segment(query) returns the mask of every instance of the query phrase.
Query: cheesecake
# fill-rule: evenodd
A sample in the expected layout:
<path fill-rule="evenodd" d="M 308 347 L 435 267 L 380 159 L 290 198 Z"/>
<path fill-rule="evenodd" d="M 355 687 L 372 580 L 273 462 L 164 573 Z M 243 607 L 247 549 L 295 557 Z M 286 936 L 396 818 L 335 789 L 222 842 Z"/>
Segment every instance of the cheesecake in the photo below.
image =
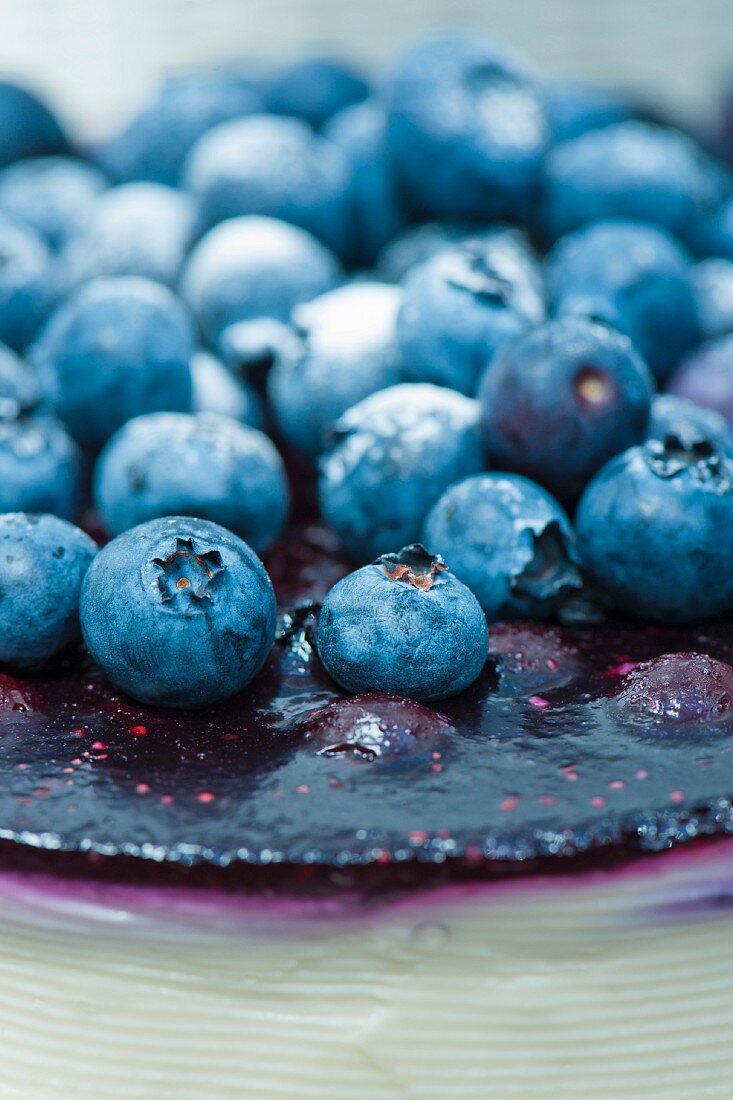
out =
<path fill-rule="evenodd" d="M 733 959 L 730 906 L 733 895 L 733 757 L 730 738 L 733 704 L 725 674 L 733 657 L 733 631 L 726 623 L 694 627 L 645 627 L 578 609 L 562 623 L 494 623 L 486 671 L 470 690 L 435 707 L 379 693 L 347 697 L 324 673 L 312 642 L 320 597 L 346 566 L 326 531 L 312 524 L 291 533 L 268 564 L 281 600 L 280 632 L 268 665 L 248 691 L 209 711 L 165 711 L 124 698 L 78 653 L 39 675 L 4 675 L 0 684 L 0 986 L 7 1000 L 0 1046 L 0 1097 L 230 1097 L 245 1100 L 510 1100 L 576 1098 L 675 1100 L 730 1096 Z M 683 656 L 686 679 L 669 671 L 667 655 Z"/>

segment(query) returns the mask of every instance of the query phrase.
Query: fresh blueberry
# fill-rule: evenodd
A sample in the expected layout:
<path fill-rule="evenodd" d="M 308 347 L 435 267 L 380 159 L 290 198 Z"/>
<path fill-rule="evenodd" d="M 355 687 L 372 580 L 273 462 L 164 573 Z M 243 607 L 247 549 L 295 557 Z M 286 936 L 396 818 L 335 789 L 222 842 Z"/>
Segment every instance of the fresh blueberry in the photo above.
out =
<path fill-rule="evenodd" d="M 733 262 L 733 198 L 729 197 L 714 210 L 698 227 L 696 237 L 696 244 L 704 255 L 722 258 Z"/>
<path fill-rule="evenodd" d="M 733 425 L 733 332 L 705 343 L 690 354 L 681 364 L 668 383 L 669 393 L 686 398 L 696 405 L 719 412 L 729 425 Z"/>
<path fill-rule="evenodd" d="M 381 250 L 375 266 L 385 281 L 402 282 L 412 268 L 431 259 L 440 253 L 458 248 L 488 245 L 493 248 L 498 247 L 512 256 L 516 265 L 521 266 L 537 290 L 541 288 L 542 278 L 537 259 L 524 232 L 515 226 L 501 225 L 487 226 L 469 222 L 453 221 L 428 222 L 408 227 Z"/>
<path fill-rule="evenodd" d="M 700 620 L 733 610 L 733 573 L 729 567 L 729 548 L 733 533 L 733 465 L 709 441 L 697 440 L 689 445 L 671 435 L 630 449 L 609 462 L 589 485 L 581 499 L 575 521 L 581 560 L 598 584 L 607 591 L 621 611 L 649 619 L 676 622 Z"/>
<path fill-rule="evenodd" d="M 193 249 L 182 275 L 181 292 L 197 319 L 206 339 L 213 345 L 227 326 L 238 321 L 272 318 L 287 322 L 294 304 L 312 299 L 334 287 L 340 280 L 340 267 L 334 256 L 312 236 L 303 230 L 276 219 L 250 216 L 232 219 L 212 229 Z"/>
<path fill-rule="evenodd" d="M 0 214 L 0 319 L 0 341 L 17 351 L 24 351 L 34 337 L 56 301 L 59 290 L 57 273 L 52 253 L 39 235 L 28 226 Z"/>
<path fill-rule="evenodd" d="M 152 182 L 134 182 L 111 188 L 92 204 L 84 225 L 70 240 L 61 257 L 62 273 L 65 287 L 74 287 L 95 277 L 129 275 L 146 277 L 170 286 L 175 284 L 198 227 L 198 209 L 194 198 L 182 191 Z"/>
<path fill-rule="evenodd" d="M 554 142 L 559 143 L 579 137 L 589 131 L 596 131 L 614 124 L 630 120 L 634 116 L 631 104 L 618 94 L 601 88 L 566 80 L 554 80 L 542 86 L 542 98 Z"/>
<path fill-rule="evenodd" d="M 244 215 L 258 215 L 278 218 L 307 230 L 339 255 L 344 255 L 347 250 L 349 210 L 347 200 L 349 165 L 340 150 L 328 140 L 316 134 L 304 123 L 296 119 L 264 115 L 255 115 L 220 124 L 204 135 L 193 148 L 187 161 L 184 174 L 186 186 L 199 201 L 203 223 L 210 227 L 226 219 Z"/>
<path fill-rule="evenodd" d="M 299 117 L 315 129 L 321 128 L 335 113 L 363 101 L 370 91 L 366 80 L 356 68 L 342 61 L 328 57 L 315 56 L 301 59 L 288 64 L 272 75 L 265 85 L 264 97 L 267 110 L 275 114 Z"/>
<path fill-rule="evenodd" d="M 0 345 L 0 421 L 12 419 L 30 412 L 38 405 L 40 397 L 37 380 L 33 371 L 13 352 L 7 347 Z"/>
<path fill-rule="evenodd" d="M 216 357 L 205 351 L 198 351 L 192 358 L 190 363 L 192 387 L 191 412 L 196 413 L 212 413 L 229 416 L 250 427 L 262 430 L 265 425 L 265 409 L 261 398 L 254 388 L 236 378 Z"/>
<path fill-rule="evenodd" d="M 733 667 L 702 653 L 683 652 L 662 655 L 639 665 L 625 676 L 623 686 L 618 698 L 623 706 L 640 712 L 648 722 L 648 716 L 670 722 L 683 723 L 713 722 L 733 711 Z"/>
<path fill-rule="evenodd" d="M 0 512 L 50 513 L 68 520 L 76 518 L 80 503 L 82 480 L 82 464 L 79 449 L 60 423 L 51 418 L 24 415 L 12 400 L 13 410 L 7 418 L 2 415 L 3 407 L 7 410 L 11 403 L 0 402 Z"/>
<path fill-rule="evenodd" d="M 30 664 L 54 656 L 79 637 L 79 599 L 82 582 L 96 552 L 96 545 L 83 531 L 54 515 L 7 512 L 0 516 L 0 662 Z"/>
<path fill-rule="evenodd" d="M 281 359 L 293 359 L 302 354 L 303 343 L 293 325 L 265 316 L 255 319 L 235 322 L 222 330 L 218 343 L 218 349 L 223 361 L 234 376 L 259 394 L 264 396 L 269 375 L 275 363 Z M 301 307 L 297 303 L 291 313 Z"/>
<path fill-rule="evenodd" d="M 699 322 L 691 276 L 692 266 L 689 256 L 667 233 L 655 227 L 633 222 L 602 222 L 577 231 L 559 242 L 549 257 L 547 276 L 549 296 L 557 313 L 595 317 L 614 325 L 629 336 L 657 378 L 663 381 L 699 338 Z"/>
<path fill-rule="evenodd" d="M 417 539 L 429 509 L 451 483 L 485 468 L 479 428 L 479 410 L 477 402 L 453 391 L 427 384 L 405 383 L 373 394 L 348 410 L 334 426 L 335 446 L 320 462 L 319 495 L 322 514 L 338 534 L 349 555 L 361 563 L 388 551 L 388 546 Z"/>
<path fill-rule="evenodd" d="M 692 268 L 692 279 L 701 331 L 703 338 L 710 339 L 733 332 L 733 261 L 714 257 L 701 261 Z"/>
<path fill-rule="evenodd" d="M 552 613 L 568 593 L 582 586 L 575 558 L 574 535 L 566 514 L 553 498 L 539 486 L 518 475 L 486 473 L 467 478 L 451 486 L 440 498 L 427 516 L 423 530 L 423 541 L 450 561 L 453 572 L 476 596 L 490 621 L 503 618 L 542 618 Z"/>
<path fill-rule="evenodd" d="M 347 262 L 355 268 L 372 266 L 380 249 L 401 230 L 408 218 L 387 147 L 386 136 L 386 115 L 381 103 L 369 100 L 347 108 L 335 115 L 325 127 L 323 135 L 340 150 L 349 166 L 349 177 L 347 187 L 347 200 L 349 208 L 349 233 L 347 243 Z"/>
<path fill-rule="evenodd" d="M 407 378 L 412 381 L 429 382 L 450 387 L 470 396 L 475 395 L 484 370 L 502 346 L 544 319 L 544 302 L 529 273 L 511 248 L 504 247 L 499 237 L 469 242 L 458 248 L 442 252 L 409 271 L 404 282 L 404 297 L 397 324 L 397 336 Z"/>
<path fill-rule="evenodd" d="M 420 544 L 408 546 L 398 553 L 385 555 L 343 578 L 325 596 L 316 632 L 319 658 L 332 678 L 349 692 L 384 691 L 422 701 L 436 700 L 459 694 L 477 679 L 487 659 L 488 632 L 484 613 L 472 592 L 446 568 L 441 556 L 432 556 Z"/>
<path fill-rule="evenodd" d="M 58 249 L 83 226 L 96 199 L 107 186 L 107 180 L 99 170 L 90 164 L 72 157 L 55 156 L 34 158 L 9 165 L 0 171 L 0 212 L 28 226 L 41 236 L 51 248 Z"/>
<path fill-rule="evenodd" d="M 702 407 L 685 398 L 672 394 L 657 394 L 652 398 L 650 418 L 647 431 L 648 438 L 661 440 L 668 435 L 674 435 L 690 445 L 697 439 L 708 439 L 720 450 L 729 452 L 733 443 L 728 423 L 723 415 L 715 410 Z"/>
<path fill-rule="evenodd" d="M 247 544 L 229 531 L 205 520 L 182 517 L 169 517 L 148 522 L 117 537 L 100 551 L 87 574 L 81 592 L 80 615 L 83 636 L 89 652 L 114 685 L 141 702 L 179 708 L 210 706 L 241 691 L 263 667 L 273 642 L 276 622 L 276 605 L 272 586 L 263 565 Z"/>
<path fill-rule="evenodd" d="M 262 433 L 225 416 L 206 414 L 157 413 L 131 419 L 112 437 L 100 455 L 94 474 L 94 502 L 106 528 L 115 535 L 150 519 L 171 514 L 195 516 L 218 523 L 245 539 L 258 552 L 263 552 L 275 541 L 288 515 L 289 494 L 282 461 L 272 442 Z"/>
<path fill-rule="evenodd" d="M 403 376 L 395 340 L 397 314 L 401 299 L 401 291 L 392 285 L 365 282 L 348 284 L 293 310 L 293 324 L 301 339 L 300 354 L 279 356 L 268 376 L 268 397 L 280 435 L 294 449 L 310 457 L 318 456 L 329 441 L 329 434 L 336 420 L 349 408 L 371 394 L 400 382 Z"/>
<path fill-rule="evenodd" d="M 412 47 L 398 62 L 387 94 L 389 147 L 400 178 L 413 202 L 428 216 L 489 219 L 520 214 L 526 207 L 538 180 L 540 165 L 549 133 L 538 91 L 522 60 L 484 41 L 460 32 L 429 38 Z"/>
<path fill-rule="evenodd" d="M 14 83 L 0 80 L 0 167 L 23 158 L 52 154 L 66 154 L 69 150 L 69 142 L 58 121 L 47 106 L 34 94 Z"/>
<path fill-rule="evenodd" d="M 33 349 L 33 358 L 53 408 L 75 438 L 90 447 L 101 444 L 122 424 L 133 416 L 160 410 L 189 410 L 191 399 L 191 380 L 189 362 L 194 350 L 193 326 L 184 308 L 167 288 L 143 278 L 122 277 L 92 281 L 66 300 L 51 317 Z"/>
<path fill-rule="evenodd" d="M 561 500 L 575 500 L 591 477 L 608 459 L 645 438 L 653 386 L 650 373 L 627 337 L 609 327 L 579 318 L 564 318 L 532 330 L 501 350 L 487 370 L 480 389 L 483 431 L 490 461 L 535 480 Z"/>
<path fill-rule="evenodd" d="M 558 145 L 550 151 L 545 161 L 543 219 L 547 237 L 553 239 L 586 224 L 613 218 L 638 220 L 660 226 L 675 234 L 684 235 L 715 200 L 717 192 L 714 174 L 700 150 L 690 138 L 680 132 L 638 121 L 629 121 L 586 133 L 575 139 Z"/>
<path fill-rule="evenodd" d="M 251 113 L 261 107 L 259 98 L 246 79 L 234 70 L 219 68 L 173 76 L 164 82 L 147 105 L 117 134 L 108 140 L 97 152 L 98 160 L 113 178 L 123 182 L 137 179 L 148 180 L 173 186 L 179 182 L 182 166 L 191 147 L 208 130 L 221 122 Z"/>

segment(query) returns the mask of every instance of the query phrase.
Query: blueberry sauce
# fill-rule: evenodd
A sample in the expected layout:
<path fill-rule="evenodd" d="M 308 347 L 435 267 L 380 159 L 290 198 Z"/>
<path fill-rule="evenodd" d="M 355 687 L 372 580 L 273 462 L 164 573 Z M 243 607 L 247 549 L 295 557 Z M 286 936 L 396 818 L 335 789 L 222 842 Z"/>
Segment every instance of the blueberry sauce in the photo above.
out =
<path fill-rule="evenodd" d="M 313 647 L 319 601 L 333 581 L 348 570 L 328 534 L 313 524 L 291 531 L 267 562 L 283 607 L 279 637 L 267 665 L 245 693 L 207 712 L 175 712 L 143 706 L 115 692 L 79 653 L 69 653 L 41 677 L 0 676 L 0 854 L 4 865 L 142 881 L 187 881 L 334 889 L 359 878 L 392 883 L 524 872 L 541 865 L 579 865 L 668 848 L 684 840 L 733 832 L 733 629 L 724 623 L 693 627 L 648 627 L 616 621 L 565 626 L 534 623 L 493 624 L 486 671 L 470 690 L 433 708 L 382 695 L 349 698 L 326 676 Z"/>

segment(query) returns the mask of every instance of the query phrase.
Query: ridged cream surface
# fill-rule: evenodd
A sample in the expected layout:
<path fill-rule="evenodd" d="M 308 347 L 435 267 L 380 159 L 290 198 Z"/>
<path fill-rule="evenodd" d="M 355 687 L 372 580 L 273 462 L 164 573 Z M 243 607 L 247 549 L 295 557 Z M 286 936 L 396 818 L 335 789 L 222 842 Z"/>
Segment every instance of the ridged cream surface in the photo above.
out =
<path fill-rule="evenodd" d="M 627 873 L 603 873 L 490 888 L 439 890 L 397 904 L 340 915 L 321 911 L 296 917 L 264 904 L 251 912 L 229 900 L 222 912 L 198 904 L 149 905 L 132 895 L 66 891 L 61 898 L 8 878 L 0 896 L 0 1096 L 36 1100 L 516 1100 L 703 1100 L 733 1096 L 733 919 L 722 902 L 733 891 L 733 853 L 729 844 L 685 859 L 652 859 Z"/>

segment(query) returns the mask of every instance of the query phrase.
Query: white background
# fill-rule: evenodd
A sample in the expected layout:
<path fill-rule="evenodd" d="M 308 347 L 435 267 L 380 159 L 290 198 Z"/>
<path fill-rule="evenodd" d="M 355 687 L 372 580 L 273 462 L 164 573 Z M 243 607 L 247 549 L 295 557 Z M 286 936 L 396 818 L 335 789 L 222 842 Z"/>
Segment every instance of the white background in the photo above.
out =
<path fill-rule="evenodd" d="M 339 47 L 359 60 L 384 61 L 420 31 L 430 27 L 469 26 L 525 49 L 543 69 L 553 73 L 583 77 L 638 90 L 689 117 L 709 109 L 724 75 L 733 71 L 733 0 L 0 0 L 0 71 L 24 77 L 53 95 L 67 119 L 88 134 L 99 134 L 115 124 L 138 103 L 160 71 L 201 62 L 247 57 L 280 58 L 319 44 Z"/>

